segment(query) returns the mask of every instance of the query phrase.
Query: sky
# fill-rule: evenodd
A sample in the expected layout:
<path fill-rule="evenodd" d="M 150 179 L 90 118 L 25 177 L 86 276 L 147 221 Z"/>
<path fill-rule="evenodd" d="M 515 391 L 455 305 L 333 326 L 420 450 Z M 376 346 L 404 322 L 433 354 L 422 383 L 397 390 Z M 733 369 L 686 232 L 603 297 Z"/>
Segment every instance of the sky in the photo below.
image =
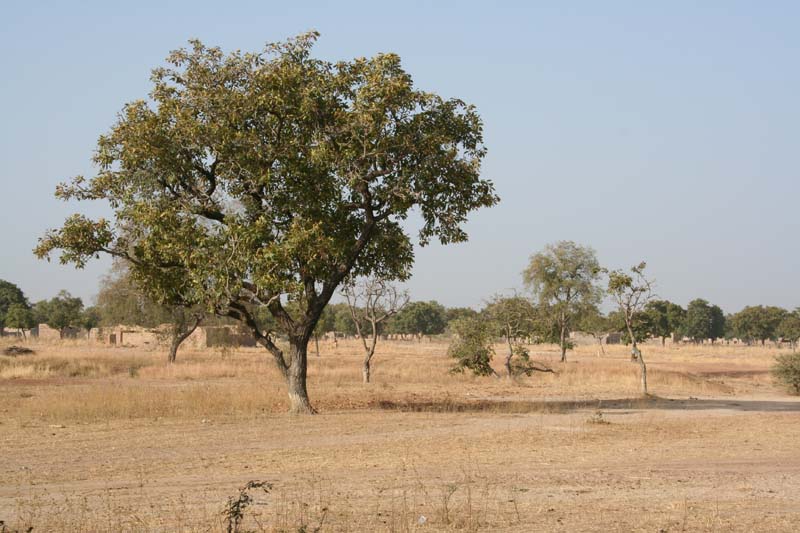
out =
<path fill-rule="evenodd" d="M 332 61 L 395 51 L 419 88 L 473 103 L 484 120 L 487 154 L 482 174 L 493 181 L 502 202 L 469 217 L 469 243 L 417 248 L 415 269 L 407 288 L 414 299 L 437 300 L 448 306 L 478 306 L 493 294 L 521 288 L 521 272 L 533 254 L 552 241 L 571 240 L 594 248 L 603 266 L 624 269 L 645 259 L 659 296 L 683 305 L 700 296 L 732 313 L 749 304 L 799 306 L 800 231 L 800 68 L 800 3 L 719 1 L 491 2 L 269 2 L 161 2 L 4 2 L 0 19 L 0 226 L 0 278 L 18 284 L 32 301 L 51 297 L 63 288 L 91 303 L 110 261 L 98 260 L 81 270 L 35 259 L 31 251 L 40 236 L 72 213 L 107 214 L 105 206 L 61 202 L 52 195 L 57 184 L 76 175 L 92 176 L 91 158 L 98 136 L 108 130 L 124 103 L 148 95 L 150 69 L 161 65 L 168 52 L 195 38 L 227 50 L 252 50 L 314 28 L 322 33 L 314 54 Z"/>

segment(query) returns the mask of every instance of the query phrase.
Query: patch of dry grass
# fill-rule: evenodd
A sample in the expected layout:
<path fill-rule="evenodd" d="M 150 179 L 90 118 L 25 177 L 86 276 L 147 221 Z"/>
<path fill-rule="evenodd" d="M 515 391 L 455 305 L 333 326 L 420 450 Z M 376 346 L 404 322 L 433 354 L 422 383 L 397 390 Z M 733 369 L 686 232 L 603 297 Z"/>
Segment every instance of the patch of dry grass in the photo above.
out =
<path fill-rule="evenodd" d="M 284 412 L 287 407 L 284 383 L 264 349 L 181 351 L 177 364 L 169 365 L 160 351 L 105 347 L 68 341 L 56 345 L 36 344 L 37 353 L 23 358 L 0 357 L 0 395 L 6 417 L 22 424 L 37 420 L 75 422 L 144 418 L 202 418 L 217 417 L 249 418 Z M 558 411 L 557 402 L 639 397 L 639 367 L 629 361 L 626 346 L 606 346 L 607 354 L 598 358 L 595 346 L 577 347 L 566 364 L 557 363 L 558 351 L 554 346 L 531 346 L 532 357 L 554 368 L 555 374 L 535 373 L 532 377 L 511 380 L 450 374 L 445 342 L 392 341 L 380 343 L 374 362 L 374 383 L 365 387 L 360 381 L 360 345 L 353 340 L 322 344 L 320 357 L 309 355 L 309 391 L 316 406 L 323 411 L 371 408 L 459 412 L 464 410 L 506 413 Z M 767 348 L 734 346 L 645 346 L 652 393 L 663 396 L 718 396 L 772 390 L 768 370 L 775 352 Z M 504 346 L 498 346 L 497 369 L 499 373 Z"/>

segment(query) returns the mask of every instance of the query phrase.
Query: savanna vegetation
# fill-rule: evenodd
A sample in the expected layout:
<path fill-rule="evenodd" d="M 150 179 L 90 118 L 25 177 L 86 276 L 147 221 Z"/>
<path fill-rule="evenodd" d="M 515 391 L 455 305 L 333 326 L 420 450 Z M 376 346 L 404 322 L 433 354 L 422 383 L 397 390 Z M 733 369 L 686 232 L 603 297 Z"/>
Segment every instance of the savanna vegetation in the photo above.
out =
<path fill-rule="evenodd" d="M 664 298 L 644 261 L 631 266 L 602 265 L 593 247 L 564 239 L 531 251 L 517 290 L 483 296 L 483 304 L 472 309 L 416 299 L 404 287 L 413 266 L 415 245 L 463 243 L 469 215 L 501 201 L 481 167 L 486 154 L 481 116 L 472 104 L 418 88 L 394 53 L 335 62 L 314 57 L 314 31 L 251 53 L 227 53 L 198 41 L 168 55 L 166 65 L 153 70 L 151 92 L 127 104 L 96 146 L 93 177 L 77 176 L 55 190 L 62 200 L 106 203 L 113 217 L 93 219 L 80 211 L 41 237 L 34 254 L 79 268 L 103 254 L 115 260 L 92 305 L 66 291 L 33 303 L 16 284 L 0 279 L 0 329 L 5 355 L 0 355 L 0 462 L 7 466 L 0 494 L 0 532 L 42 530 L 406 531 L 417 530 L 790 530 L 797 522 L 797 443 L 800 384 L 800 311 L 755 303 L 731 314 L 701 297 L 682 305 Z M 258 345 L 197 349 L 183 344 L 198 327 L 236 326 Z M 103 344 L 86 332 L 121 325 L 158 329 L 165 342 L 137 347 Z M 59 331 L 59 341 L 47 342 L 35 335 L 38 324 Z"/>

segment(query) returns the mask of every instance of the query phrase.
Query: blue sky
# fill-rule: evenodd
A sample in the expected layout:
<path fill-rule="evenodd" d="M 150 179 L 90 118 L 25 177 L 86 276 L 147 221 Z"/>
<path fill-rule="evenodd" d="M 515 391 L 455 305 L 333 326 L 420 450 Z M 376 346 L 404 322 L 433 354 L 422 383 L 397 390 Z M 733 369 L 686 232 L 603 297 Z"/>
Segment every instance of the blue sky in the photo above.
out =
<path fill-rule="evenodd" d="M 483 173 L 495 183 L 502 200 L 497 207 L 474 214 L 468 226 L 470 243 L 420 248 L 410 289 L 414 299 L 436 299 L 447 305 L 478 305 L 492 293 L 520 286 L 520 274 L 530 255 L 548 243 L 566 238 L 595 247 L 602 264 L 615 269 L 646 260 L 660 295 L 682 304 L 701 296 L 731 312 L 749 304 L 800 305 L 798 240 L 800 195 L 800 71 L 797 66 L 800 49 L 800 4 L 793 2 L 678 1 L 666 2 L 302 2 L 161 2 L 82 2 L 79 7 L 53 2 L 5 2 L 0 19 L 0 68 L 0 162 L 0 278 L 17 283 L 33 301 L 52 296 L 62 287 L 90 301 L 109 262 L 99 260 L 82 271 L 36 260 L 31 253 L 38 236 L 76 210 L 99 214 L 103 207 L 65 204 L 53 199 L 55 184 L 78 174 L 92 175 L 90 159 L 97 137 L 109 127 L 124 103 L 148 93 L 150 69 L 161 64 L 167 53 L 195 37 L 228 50 L 253 50 L 312 28 L 322 32 L 316 55 L 328 59 L 344 59 L 387 51 L 398 53 L 419 87 L 475 104 L 484 119 L 487 154 Z"/>

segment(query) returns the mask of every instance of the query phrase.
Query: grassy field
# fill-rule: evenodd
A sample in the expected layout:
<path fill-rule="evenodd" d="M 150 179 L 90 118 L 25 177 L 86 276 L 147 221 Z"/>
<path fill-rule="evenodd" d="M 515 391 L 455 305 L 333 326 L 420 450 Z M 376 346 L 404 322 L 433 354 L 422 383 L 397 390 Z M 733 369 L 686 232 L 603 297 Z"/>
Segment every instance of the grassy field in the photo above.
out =
<path fill-rule="evenodd" d="M 56 531 L 224 531 L 226 503 L 251 479 L 270 482 L 269 493 L 257 489 L 240 525 L 241 531 L 439 531 L 443 530 L 574 531 L 794 531 L 800 521 L 800 401 L 774 385 L 768 372 L 777 351 L 769 347 L 715 346 L 645 347 L 653 399 L 638 398 L 638 365 L 629 362 L 625 347 L 610 347 L 598 358 L 595 347 L 580 347 L 561 365 L 555 347 L 532 346 L 533 356 L 557 371 L 516 380 L 451 375 L 444 342 L 383 342 L 375 355 L 372 385 L 361 384 L 359 345 L 349 341 L 322 345 L 320 357 L 311 356 L 308 387 L 319 416 L 290 417 L 284 387 L 264 350 L 252 349 L 180 352 L 178 364 L 168 366 L 163 352 L 65 343 L 57 346 L 30 344 L 37 354 L 0 359 L 0 518 L 11 530 Z"/>

